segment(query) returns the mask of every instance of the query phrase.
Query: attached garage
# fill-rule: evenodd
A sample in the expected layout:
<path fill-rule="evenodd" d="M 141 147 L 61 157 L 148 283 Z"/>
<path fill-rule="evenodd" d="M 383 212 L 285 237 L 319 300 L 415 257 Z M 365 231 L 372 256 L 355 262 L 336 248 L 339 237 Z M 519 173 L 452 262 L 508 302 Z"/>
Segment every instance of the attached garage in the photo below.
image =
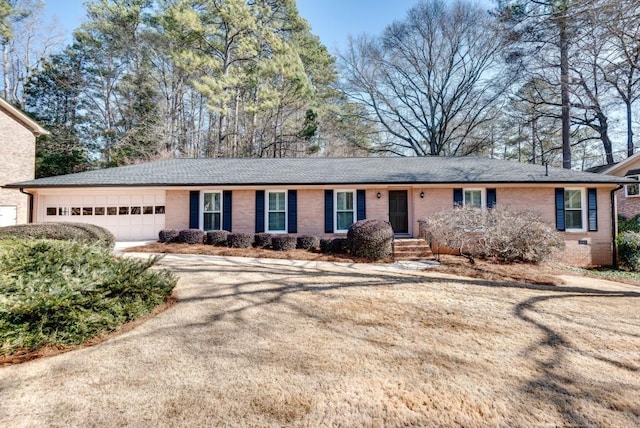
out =
<path fill-rule="evenodd" d="M 155 240 L 158 236 L 158 232 L 165 227 L 165 190 L 147 190 L 127 191 L 123 190 L 118 192 L 99 190 L 69 193 L 53 190 L 40 192 L 37 197 L 37 222 L 77 222 L 93 224 L 104 227 L 112 232 L 118 241 L 137 240 Z"/>

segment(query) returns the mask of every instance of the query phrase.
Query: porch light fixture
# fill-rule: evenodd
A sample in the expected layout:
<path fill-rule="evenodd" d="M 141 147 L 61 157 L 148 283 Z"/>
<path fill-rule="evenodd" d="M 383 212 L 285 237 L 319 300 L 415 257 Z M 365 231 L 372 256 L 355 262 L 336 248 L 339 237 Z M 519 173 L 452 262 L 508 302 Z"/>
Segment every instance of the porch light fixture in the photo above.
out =
<path fill-rule="evenodd" d="M 378 199 L 380 199 L 382 195 L 381 195 L 380 191 L 379 193 L 378 191 L 376 195 Z"/>
<path fill-rule="evenodd" d="M 420 194 L 420 198 L 422 198 L 423 200 L 424 196 L 424 191 L 421 191 Z"/>

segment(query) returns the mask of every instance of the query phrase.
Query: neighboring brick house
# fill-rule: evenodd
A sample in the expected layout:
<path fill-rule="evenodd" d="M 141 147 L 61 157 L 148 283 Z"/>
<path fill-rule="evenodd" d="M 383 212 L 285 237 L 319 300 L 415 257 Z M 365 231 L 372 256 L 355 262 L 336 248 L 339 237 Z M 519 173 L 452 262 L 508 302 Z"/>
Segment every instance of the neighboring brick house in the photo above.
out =
<path fill-rule="evenodd" d="M 35 178 L 35 140 L 38 135 L 47 134 L 48 132 L 19 110 L 0 97 L 0 186 L 11 182 L 29 180 Z M 0 188 L 0 227 L 17 224 L 27 223 L 29 219 L 29 197 L 16 189 Z"/>
<path fill-rule="evenodd" d="M 604 174 L 613 176 L 629 178 L 638 181 L 640 178 L 640 153 L 636 153 L 622 161 L 612 164 L 597 166 L 589 169 L 588 172 Z M 630 219 L 640 213 L 640 187 L 638 183 L 633 183 L 625 185 L 616 192 L 617 206 L 617 213 L 627 219 Z"/>
<path fill-rule="evenodd" d="M 611 265 L 613 261 L 614 230 L 612 192 L 622 183 L 632 183 L 623 178 L 500 160 L 468 157 L 395 157 L 387 158 L 227 159 L 175 159 L 13 183 L 9 187 L 22 188 L 35 195 L 35 221 L 83 221 L 107 227 L 121 240 L 157 239 L 160 229 L 200 228 L 205 230 L 222 229 L 234 232 L 257 233 L 261 232 L 332 236 L 345 234 L 350 224 L 364 218 L 383 219 L 391 223 L 398 238 L 418 236 L 418 219 L 460 204 L 486 208 L 498 204 L 514 208 L 538 211 L 563 234 L 566 244 L 563 260 L 578 265 Z"/>

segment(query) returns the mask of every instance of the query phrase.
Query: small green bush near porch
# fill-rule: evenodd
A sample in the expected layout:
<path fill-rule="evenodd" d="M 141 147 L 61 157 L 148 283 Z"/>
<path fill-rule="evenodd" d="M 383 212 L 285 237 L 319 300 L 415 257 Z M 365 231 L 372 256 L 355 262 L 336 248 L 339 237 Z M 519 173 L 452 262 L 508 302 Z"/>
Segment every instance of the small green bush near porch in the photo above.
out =
<path fill-rule="evenodd" d="M 158 259 L 143 261 L 112 257 L 109 252 L 97 244 L 87 245 L 72 241 L 30 239 L 0 241 L 0 357 L 22 351 L 33 351 L 46 346 L 64 346 L 81 344 L 98 334 L 115 330 L 124 323 L 149 313 L 166 299 L 176 284 L 175 278 L 169 272 L 149 270 Z"/>

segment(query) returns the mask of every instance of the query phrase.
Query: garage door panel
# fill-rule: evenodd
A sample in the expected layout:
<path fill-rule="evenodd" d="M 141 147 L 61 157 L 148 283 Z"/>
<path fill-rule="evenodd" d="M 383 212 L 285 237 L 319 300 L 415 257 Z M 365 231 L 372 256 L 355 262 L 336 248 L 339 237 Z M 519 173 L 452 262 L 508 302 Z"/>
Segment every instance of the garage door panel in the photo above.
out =
<path fill-rule="evenodd" d="M 156 206 L 164 206 L 165 202 L 164 192 L 146 192 L 148 193 L 112 194 L 90 194 L 64 196 L 60 195 L 43 195 L 38 203 L 42 208 L 38 220 L 42 222 L 81 222 L 98 225 L 106 228 L 114 234 L 118 240 L 124 240 L 157 239 L 158 232 L 164 228 L 165 220 L 164 214 L 155 214 Z M 148 212 L 153 212 L 154 214 L 143 214 L 146 205 Z M 102 214 L 97 216 L 97 207 Z"/>

